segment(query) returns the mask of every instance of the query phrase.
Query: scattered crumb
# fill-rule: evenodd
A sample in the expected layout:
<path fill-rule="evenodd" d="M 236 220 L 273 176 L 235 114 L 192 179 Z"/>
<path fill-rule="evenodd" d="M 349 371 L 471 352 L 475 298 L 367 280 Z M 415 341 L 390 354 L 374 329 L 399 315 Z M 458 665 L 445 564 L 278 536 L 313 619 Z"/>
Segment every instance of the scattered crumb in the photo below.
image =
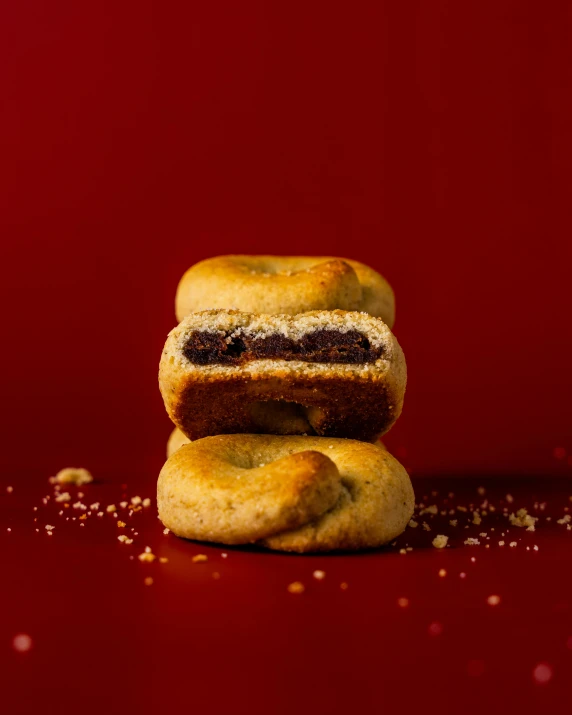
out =
<path fill-rule="evenodd" d="M 456 527 L 458 523 L 458 521 L 457 519 L 453 519 L 449 521 L 449 524 L 454 527 Z"/>
<path fill-rule="evenodd" d="M 501 599 L 499 595 L 494 594 L 489 596 L 488 595 L 487 601 L 488 605 L 493 606 L 499 605 L 501 601 Z"/>
<path fill-rule="evenodd" d="M 484 487 L 480 486 L 481 487 L 478 487 L 477 491 L 480 496 L 482 496 L 486 493 L 486 489 Z"/>
<path fill-rule="evenodd" d="M 13 491 L 13 487 L 11 486 L 7 486 L 6 489 L 7 493 L 12 493 Z"/>
<path fill-rule="evenodd" d="M 417 528 L 418 524 L 419 523 L 412 519 L 409 522 L 409 527 L 413 528 Z"/>
<path fill-rule="evenodd" d="M 509 520 L 511 525 L 519 527 L 526 527 L 528 531 L 535 531 L 535 524 L 538 519 L 537 517 L 533 517 L 529 515 L 526 509 L 522 508 L 517 511 L 516 516 L 513 512 L 509 516 Z"/>
<path fill-rule="evenodd" d="M 149 507 L 151 504 L 151 499 L 149 498 L 145 498 L 144 500 L 143 498 L 142 505 L 144 507 Z"/>
<path fill-rule="evenodd" d="M 117 521 L 117 526 L 118 528 L 122 528 L 126 527 L 126 523 L 120 520 Z"/>
<path fill-rule="evenodd" d="M 167 528 L 164 528 L 163 533 L 165 535 L 169 534 L 170 532 L 171 531 Z"/>
<path fill-rule="evenodd" d="M 138 559 L 142 562 L 146 562 L 151 563 L 157 558 L 152 552 L 150 548 L 151 547 L 145 547 L 145 548 L 144 552 L 138 555 Z"/>
<path fill-rule="evenodd" d="M 464 543 L 466 545 L 473 546 L 480 545 L 480 541 L 478 539 L 474 538 L 467 538 Z"/>
<path fill-rule="evenodd" d="M 431 531 L 431 528 L 427 522 L 423 522 L 422 525 L 423 529 L 426 531 Z"/>
<path fill-rule="evenodd" d="M 476 510 L 475 512 L 474 510 L 473 515 L 472 523 L 476 525 L 480 525 L 482 520 L 480 516 Z"/>
<path fill-rule="evenodd" d="M 85 513 L 83 514 L 79 517 L 80 518 L 78 519 L 83 521 L 87 519 L 87 514 Z"/>
<path fill-rule="evenodd" d="M 221 557 L 225 559 L 227 558 L 228 554 L 226 553 L 221 553 Z"/>
<path fill-rule="evenodd" d="M 165 564 L 163 563 L 168 563 L 168 558 L 166 557 L 159 557 L 159 562 Z"/>
<path fill-rule="evenodd" d="M 557 523 L 562 525 L 570 523 L 572 518 L 569 514 L 566 514 L 564 517 L 558 520 L 557 519 Z"/>
<path fill-rule="evenodd" d="M 512 495 L 510 494 L 506 494 L 505 498 L 506 500 L 509 504 L 514 502 L 514 499 Z"/>
<path fill-rule="evenodd" d="M 464 572 L 460 572 L 459 577 L 462 579 L 466 578 L 466 573 Z"/>
<path fill-rule="evenodd" d="M 442 634 L 443 630 L 443 627 L 441 623 L 437 622 L 434 622 L 429 625 L 428 630 L 429 635 L 433 636 L 437 636 Z"/>
<path fill-rule="evenodd" d="M 397 599 L 397 603 L 399 607 L 404 608 L 408 607 L 410 602 L 408 598 L 402 597 L 401 597 Z"/>
<path fill-rule="evenodd" d="M 475 561 L 476 563 L 476 557 L 471 557 L 470 561 L 474 563 Z"/>
<path fill-rule="evenodd" d="M 509 543 L 509 546 L 514 548 L 515 547 L 517 546 L 517 542 L 515 541 L 513 541 Z"/>
<path fill-rule="evenodd" d="M 98 511 L 100 506 L 100 503 L 98 502 L 94 502 L 94 503 L 90 505 L 89 509 L 93 511 Z"/>
<path fill-rule="evenodd" d="M 208 561 L 208 557 L 206 555 L 202 554 L 198 554 L 192 557 L 192 562 L 195 563 L 200 563 Z"/>
<path fill-rule="evenodd" d="M 447 574 L 446 570 L 444 569 L 440 569 L 438 573 L 439 577 L 445 577 Z"/>
<path fill-rule="evenodd" d="M 45 528 L 48 532 L 51 532 L 54 528 L 55 530 L 55 526 L 47 524 L 46 523 Z"/>
<path fill-rule="evenodd" d="M 67 492 L 63 492 L 55 496 L 55 502 L 61 503 L 65 502 L 69 502 L 71 499 L 71 495 Z"/>
<path fill-rule="evenodd" d="M 90 472 L 83 468 L 64 468 L 57 473 L 54 477 L 50 479 L 50 483 L 63 484 L 73 484 L 78 486 L 92 482 L 93 478 Z"/>
<path fill-rule="evenodd" d="M 467 512 L 467 508 L 463 506 L 458 506 L 456 507 L 457 511 L 464 512 L 462 513 Z"/>
<path fill-rule="evenodd" d="M 122 534 L 117 537 L 120 542 L 127 544 L 131 544 L 133 543 L 133 539 L 124 534 Z"/>
<path fill-rule="evenodd" d="M 127 501 L 123 501 L 121 502 L 120 503 L 120 507 L 124 509 L 128 506 L 128 502 Z"/>
<path fill-rule="evenodd" d="M 448 540 L 448 536 L 440 534 L 433 539 L 432 544 L 435 548 L 441 549 L 446 547 Z"/>
<path fill-rule="evenodd" d="M 313 577 L 318 580 L 322 580 L 324 579 L 326 575 L 325 571 L 321 570 L 315 570 L 313 573 Z"/>
<path fill-rule="evenodd" d="M 540 663 L 534 667 L 532 675 L 534 680 L 537 684 L 543 685 L 547 683 L 552 679 L 553 673 L 553 669 L 549 664 L 545 663 Z"/>
<path fill-rule="evenodd" d="M 104 516 L 104 512 L 100 511 L 97 514 L 98 517 L 102 517 Z"/>
<path fill-rule="evenodd" d="M 76 509 L 87 510 L 87 506 L 80 501 L 76 502 L 71 506 Z"/>
<path fill-rule="evenodd" d="M 144 584 L 147 586 L 151 586 L 153 583 L 153 578 L 151 577 L 146 577 L 144 580 Z"/>
<path fill-rule="evenodd" d="M 438 513 L 438 509 L 436 505 L 432 505 L 427 507 L 420 510 L 419 515 L 421 516 L 425 514 L 430 514 L 435 515 Z"/>
<path fill-rule="evenodd" d="M 12 643 L 13 647 L 17 652 L 22 653 L 29 651 L 32 647 L 33 644 L 32 639 L 29 635 L 25 634 L 17 634 L 13 639 Z"/>
<path fill-rule="evenodd" d="M 539 549 L 538 545 L 534 545 L 533 548 L 534 551 L 538 551 Z"/>
<path fill-rule="evenodd" d="M 111 513 L 116 511 L 116 507 L 115 504 L 111 504 L 106 507 L 106 512 Z"/>
<path fill-rule="evenodd" d="M 343 590 L 347 590 L 349 586 L 348 585 L 346 582 L 342 582 L 340 585 L 340 589 Z"/>
<path fill-rule="evenodd" d="M 305 589 L 304 585 L 301 582 L 297 581 L 289 584 L 287 588 L 288 592 L 294 594 L 299 594 L 304 593 Z"/>
<path fill-rule="evenodd" d="M 142 503 L 142 501 L 141 497 L 137 496 L 131 498 L 131 504 L 135 506 L 136 506 Z"/>
<path fill-rule="evenodd" d="M 502 547 L 503 546 L 505 545 L 505 541 L 502 540 L 498 542 L 498 545 Z"/>
<path fill-rule="evenodd" d="M 401 548 L 399 551 L 400 554 L 407 554 L 407 552 L 405 548 Z"/>

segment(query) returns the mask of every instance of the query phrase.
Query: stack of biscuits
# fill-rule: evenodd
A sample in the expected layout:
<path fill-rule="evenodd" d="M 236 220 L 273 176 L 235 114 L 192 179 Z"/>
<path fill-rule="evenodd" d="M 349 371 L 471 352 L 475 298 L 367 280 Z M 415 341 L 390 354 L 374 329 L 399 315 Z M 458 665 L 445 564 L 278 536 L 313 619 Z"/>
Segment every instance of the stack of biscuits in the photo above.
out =
<path fill-rule="evenodd" d="M 303 553 L 374 548 L 392 540 L 403 531 L 413 513 L 414 495 L 408 473 L 379 441 L 401 414 L 406 382 L 406 367 L 403 353 L 391 330 L 395 318 L 394 291 L 380 274 L 358 261 L 331 257 L 288 257 L 229 255 L 205 260 L 189 268 L 179 283 L 176 299 L 177 326 L 168 336 L 160 361 L 159 384 L 167 412 L 176 427 L 168 442 L 168 459 L 159 476 L 157 501 L 161 522 L 179 537 L 224 544 L 258 544 L 270 549 Z"/>

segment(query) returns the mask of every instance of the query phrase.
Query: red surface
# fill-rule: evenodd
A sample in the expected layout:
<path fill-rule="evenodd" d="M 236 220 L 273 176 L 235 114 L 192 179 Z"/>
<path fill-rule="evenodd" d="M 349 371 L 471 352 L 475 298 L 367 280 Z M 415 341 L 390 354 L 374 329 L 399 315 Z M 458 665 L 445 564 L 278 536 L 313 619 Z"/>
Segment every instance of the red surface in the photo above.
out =
<path fill-rule="evenodd" d="M 137 534 L 132 545 L 118 543 L 116 521 L 111 514 L 89 516 L 84 522 L 64 520 L 83 512 L 52 503 L 43 506 L 41 498 L 53 491 L 36 478 L 6 494 L 4 481 L 0 487 L 0 519 L 13 530 L 0 529 L 4 614 L 0 627 L 3 713 L 38 713 L 164 712 L 271 713 L 425 712 L 506 713 L 566 712 L 572 673 L 571 531 L 557 522 L 571 505 L 572 486 L 568 480 L 416 480 L 417 499 L 446 510 L 490 500 L 497 508 L 478 524 L 464 528 L 473 518 L 471 511 L 444 516 L 421 515 L 417 529 L 408 528 L 395 547 L 366 554 L 304 557 L 194 544 L 163 533 L 154 505 L 130 517 L 120 508 L 120 516 Z M 113 484 L 94 484 L 81 488 L 83 503 L 119 504 L 123 496 L 152 495 L 153 483 L 134 486 L 131 481 L 125 491 Z M 510 525 L 501 510 L 505 507 L 527 507 L 539 519 L 534 533 Z M 15 653 L 10 644 L 17 633 L 29 634 L 34 644 L 28 653 Z M 140 563 L 136 557 L 148 545 L 169 563 Z M 532 674 L 540 662 L 548 664 L 553 678 L 544 685 L 536 683 Z M 438 550 L 430 544 L 437 533 L 450 535 L 450 548 Z M 287 585 L 299 580 L 307 587 L 303 594 L 288 594 Z M 468 536 L 481 540 L 481 546 L 463 546 Z M 207 563 L 192 563 L 192 555 L 207 554 Z M 326 572 L 323 582 L 311 577 L 315 568 Z M 497 607 L 486 604 L 492 594 L 502 598 Z M 56 525 L 52 537 L 45 534 L 45 524 Z M 409 598 L 408 608 L 399 607 L 398 598 Z M 484 483 L 487 494 L 480 496 L 476 488 Z M 149 575 L 155 580 L 149 587 L 142 582 Z M 431 525 L 431 533 L 422 529 L 422 520 Z M 414 550 L 400 555 L 407 542 Z M 507 491 L 515 498 L 511 505 L 506 502 Z"/>
<path fill-rule="evenodd" d="M 405 349 L 410 375 L 405 414 L 389 439 L 392 446 L 407 448 L 407 464 L 416 474 L 461 473 L 570 474 L 570 466 L 553 458 L 554 447 L 572 448 L 569 412 L 572 395 L 570 311 L 572 118 L 570 16 L 568 3 L 496 2 L 332 3 L 45 2 L 25 0 L 3 6 L 0 27 L 4 97 L 0 131 L 3 183 L 0 191 L 3 256 L 2 301 L 5 307 L 2 385 L 4 437 L 14 447 L 0 454 L 5 469 L 55 470 L 68 463 L 85 463 L 100 473 L 142 467 L 159 452 L 169 429 L 154 382 L 161 345 L 173 321 L 173 296 L 179 276 L 195 260 L 225 252 L 325 253 L 347 255 L 369 263 L 389 277 L 397 292 L 397 334 Z"/>
<path fill-rule="evenodd" d="M 397 291 L 397 335 L 406 352 L 410 374 L 404 414 L 386 441 L 414 475 L 430 477 L 415 487 L 474 498 L 476 483 L 461 479 L 444 484 L 437 475 L 540 475 L 541 481 L 514 481 L 510 488 L 528 508 L 538 496 L 560 517 L 570 487 L 545 478 L 572 474 L 570 328 L 572 110 L 570 12 L 565 2 L 274 3 L 98 2 L 19 0 L 0 9 L 0 62 L 3 96 L 0 124 L 0 204 L 2 333 L 0 490 L 3 614 L 0 643 L 4 713 L 135 712 L 162 710 L 251 713 L 410 711 L 519 712 L 562 711 L 571 669 L 570 532 L 552 521 L 513 548 L 479 548 L 474 566 L 460 536 L 445 553 L 429 547 L 431 533 L 408 530 L 414 552 L 302 558 L 235 550 L 223 562 L 220 550 L 163 537 L 154 509 L 133 519 L 140 536 L 131 548 L 118 543 L 113 520 L 61 523 L 51 506 L 32 523 L 49 475 L 66 465 L 88 466 L 102 482 L 85 491 L 118 502 L 123 481 L 131 494 L 152 495 L 169 428 L 155 382 L 160 349 L 173 320 L 173 296 L 180 274 L 195 260 L 226 252 L 347 255 L 370 264 L 386 275 Z M 170 561 L 148 567 L 127 557 L 147 544 Z M 554 670 L 550 684 L 535 686 L 531 670 L 545 660 Z M 16 655 L 10 644 L 19 631 L 33 636 L 33 651 Z M 468 677 L 469 661 L 483 661 L 483 675 Z M 305 594 L 287 594 L 286 584 L 303 580 Z M 206 565 L 189 561 L 199 550 L 210 555 Z M 327 570 L 324 583 L 310 578 L 315 567 Z M 427 635 L 433 621 L 444 624 L 441 636 Z M 496 609 L 484 601 L 493 592 L 503 597 Z M 401 595 L 412 599 L 408 610 L 395 606 Z M 46 523 L 58 524 L 52 538 L 42 530 Z M 153 587 L 141 584 L 147 572 L 155 576 Z"/>

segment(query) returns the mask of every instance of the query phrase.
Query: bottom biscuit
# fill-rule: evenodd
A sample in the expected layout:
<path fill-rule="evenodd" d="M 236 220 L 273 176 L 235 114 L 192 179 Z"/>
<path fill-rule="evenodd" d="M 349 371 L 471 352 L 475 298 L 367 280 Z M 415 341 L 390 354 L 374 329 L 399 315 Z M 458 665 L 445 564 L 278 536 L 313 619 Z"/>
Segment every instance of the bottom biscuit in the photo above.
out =
<path fill-rule="evenodd" d="M 176 535 L 191 539 L 229 544 L 257 543 L 270 549 L 302 553 L 374 548 L 392 540 L 404 530 L 413 513 L 414 497 L 411 481 L 405 469 L 381 446 L 353 440 L 295 436 L 242 435 L 208 437 L 182 446 L 166 462 L 159 477 L 157 498 L 160 520 Z"/>

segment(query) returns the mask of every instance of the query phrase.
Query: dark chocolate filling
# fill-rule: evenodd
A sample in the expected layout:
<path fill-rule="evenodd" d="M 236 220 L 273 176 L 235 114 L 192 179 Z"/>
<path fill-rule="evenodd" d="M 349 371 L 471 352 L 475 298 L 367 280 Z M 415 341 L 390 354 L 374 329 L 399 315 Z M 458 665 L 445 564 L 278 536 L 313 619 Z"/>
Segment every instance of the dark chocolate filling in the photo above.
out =
<path fill-rule="evenodd" d="M 277 334 L 266 337 L 247 336 L 231 337 L 229 335 L 206 331 L 196 331 L 189 338 L 183 350 L 184 355 L 191 363 L 199 365 L 219 364 L 224 365 L 236 365 L 250 360 L 265 359 L 297 360 L 306 362 L 325 363 L 363 364 L 373 362 L 381 356 L 384 348 L 373 348 L 365 335 L 355 330 L 344 332 L 333 329 L 320 329 L 307 334 L 297 341 Z"/>

